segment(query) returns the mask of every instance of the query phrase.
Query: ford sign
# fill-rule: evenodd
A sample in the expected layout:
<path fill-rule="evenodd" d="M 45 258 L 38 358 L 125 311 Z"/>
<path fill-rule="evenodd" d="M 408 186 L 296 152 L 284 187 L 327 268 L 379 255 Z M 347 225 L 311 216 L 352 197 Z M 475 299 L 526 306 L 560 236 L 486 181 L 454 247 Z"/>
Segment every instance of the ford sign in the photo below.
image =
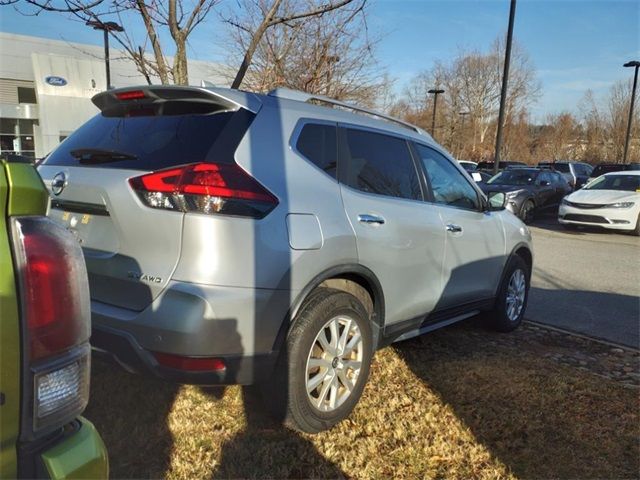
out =
<path fill-rule="evenodd" d="M 45 78 L 45 82 L 50 85 L 55 86 L 63 86 L 67 85 L 67 81 L 65 78 L 57 76 L 49 76 Z"/>

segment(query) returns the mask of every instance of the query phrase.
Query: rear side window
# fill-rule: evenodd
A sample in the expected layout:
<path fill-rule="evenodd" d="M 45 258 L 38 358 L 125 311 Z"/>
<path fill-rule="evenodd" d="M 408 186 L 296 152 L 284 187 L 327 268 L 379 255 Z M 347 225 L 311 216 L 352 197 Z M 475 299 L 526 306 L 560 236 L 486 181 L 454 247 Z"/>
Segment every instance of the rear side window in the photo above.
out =
<path fill-rule="evenodd" d="M 237 112 L 227 112 L 210 114 L 129 116 L 107 116 L 100 114 L 91 119 L 72 134 L 55 150 L 46 159 L 42 164 L 49 165 L 72 166 L 90 166 L 94 167 L 143 170 L 157 170 L 190 163 L 205 162 L 231 163 L 236 148 L 251 122 L 253 114 L 240 108 Z M 94 149 L 111 151 L 126 155 L 112 161 L 86 162 L 82 163 L 72 152 L 84 149 Z"/>
<path fill-rule="evenodd" d="M 347 185 L 364 192 L 393 197 L 416 200 L 422 200 L 422 194 L 418 175 L 406 141 L 396 137 L 365 131 L 353 129 L 346 129 L 346 140 L 349 157 Z"/>
<path fill-rule="evenodd" d="M 296 149 L 310 161 L 319 168 L 335 179 L 337 176 L 337 126 L 318 124 L 306 124 L 301 131 L 296 144 Z"/>

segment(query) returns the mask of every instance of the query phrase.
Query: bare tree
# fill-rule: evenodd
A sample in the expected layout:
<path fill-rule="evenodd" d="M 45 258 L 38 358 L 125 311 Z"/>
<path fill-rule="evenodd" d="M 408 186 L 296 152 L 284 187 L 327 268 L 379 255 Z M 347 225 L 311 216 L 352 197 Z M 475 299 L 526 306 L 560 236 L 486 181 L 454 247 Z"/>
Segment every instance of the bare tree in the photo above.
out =
<path fill-rule="evenodd" d="M 632 82 L 623 80 L 612 85 L 604 99 L 599 103 L 591 91 L 587 92 L 580 103 L 582 131 L 582 156 L 585 161 L 597 161 L 621 162 L 626 132 L 627 121 L 630 104 Z M 637 128 L 632 130 L 629 153 L 629 161 L 640 161 L 640 133 Z M 634 113 L 633 124 L 638 125 L 640 121 L 640 113 L 637 109 Z"/>
<path fill-rule="evenodd" d="M 90 21 L 105 22 L 110 18 L 117 17 L 122 24 L 124 18 L 135 23 L 140 22 L 144 26 L 145 38 L 139 44 L 126 28 L 124 32 L 108 32 L 124 50 L 129 58 L 134 62 L 139 72 L 151 83 L 154 76 L 163 84 L 188 84 L 187 47 L 188 39 L 196 27 L 203 22 L 212 9 L 221 0 L 170 0 L 166 1 L 121 0 L 0 0 L 0 5 L 13 5 L 23 13 L 29 15 L 37 15 L 44 11 L 70 14 L 85 22 Z M 167 51 L 161 42 L 161 37 L 167 37 L 162 34 L 167 32 L 173 43 L 171 51 L 173 58 L 172 64 L 169 63 Z M 151 52 L 146 52 L 149 47 Z"/>
<path fill-rule="evenodd" d="M 242 60 L 231 86 L 239 89 L 252 62 L 253 57 L 265 34 L 268 30 L 279 25 L 287 25 L 295 27 L 299 21 L 313 17 L 324 15 L 354 2 L 356 0 L 332 0 L 319 5 L 316 1 L 308 0 L 298 1 L 276 0 L 242 0 L 240 3 L 241 9 L 252 12 L 250 16 L 238 14 L 227 17 L 225 21 L 248 35 L 248 39 Z M 359 0 L 361 7 L 365 5 L 367 0 Z"/>
<path fill-rule="evenodd" d="M 437 138 L 445 147 L 465 153 L 467 158 L 481 159 L 491 157 L 494 136 L 489 134 L 494 131 L 499 104 L 503 55 L 503 49 L 499 41 L 495 41 L 488 52 L 462 50 L 451 60 L 446 62 L 438 61 L 431 70 L 422 73 L 415 77 L 405 92 L 403 101 L 409 106 L 404 117 L 418 122 L 423 128 L 428 126 L 429 113 L 433 107 L 432 100 L 426 91 L 436 87 L 444 89 L 443 101 L 438 103 Z M 536 100 L 539 92 L 539 85 L 535 77 L 535 71 L 526 52 L 516 42 L 512 54 L 512 63 L 509 82 L 510 87 L 506 107 L 506 116 L 512 127 L 506 130 L 524 132 L 522 127 L 528 105 Z M 509 149 L 512 153 L 517 150 L 512 141 Z M 465 136 L 461 139 L 463 123 Z M 459 112 L 465 112 L 464 118 Z"/>
<path fill-rule="evenodd" d="M 346 100 L 372 105 L 378 96 L 382 96 L 383 86 L 391 82 L 377 66 L 373 53 L 376 42 L 369 37 L 366 26 L 367 5 L 365 1 L 359 1 L 335 10 L 304 18 L 294 22 L 281 23 L 265 31 L 262 40 L 253 51 L 252 64 L 243 74 L 243 88 L 254 91 L 267 91 L 276 87 L 286 87 Z M 235 19 L 230 29 L 229 64 L 242 52 L 248 51 L 255 38 L 253 33 L 255 25 L 263 22 L 263 7 L 252 0 L 245 0 L 242 10 L 244 17 Z M 285 0 L 280 4 L 281 12 L 291 18 L 291 12 L 303 9 L 314 3 L 307 0 Z M 238 74 L 236 73 L 233 85 L 237 85 Z"/>

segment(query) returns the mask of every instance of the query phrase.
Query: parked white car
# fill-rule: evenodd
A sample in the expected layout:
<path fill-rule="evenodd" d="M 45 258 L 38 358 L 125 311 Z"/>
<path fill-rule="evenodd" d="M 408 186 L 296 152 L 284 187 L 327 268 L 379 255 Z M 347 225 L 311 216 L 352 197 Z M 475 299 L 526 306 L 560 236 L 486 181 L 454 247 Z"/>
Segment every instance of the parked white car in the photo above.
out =
<path fill-rule="evenodd" d="M 624 171 L 605 174 L 588 183 L 580 190 L 574 192 L 563 199 L 560 207 L 558 221 L 567 228 L 579 225 L 603 227 L 609 229 L 629 231 L 640 237 L 640 171 Z"/>

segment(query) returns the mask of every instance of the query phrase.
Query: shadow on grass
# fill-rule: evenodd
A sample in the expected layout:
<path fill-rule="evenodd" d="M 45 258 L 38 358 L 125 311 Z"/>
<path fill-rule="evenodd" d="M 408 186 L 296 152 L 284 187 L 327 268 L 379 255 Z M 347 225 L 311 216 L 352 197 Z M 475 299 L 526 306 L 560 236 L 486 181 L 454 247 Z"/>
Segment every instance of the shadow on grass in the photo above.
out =
<path fill-rule="evenodd" d="M 114 363 L 92 359 L 92 378 L 90 402 L 84 415 L 95 424 L 107 447 L 110 461 L 110 473 L 112 478 L 164 478 L 169 467 L 173 440 L 167 420 L 180 386 L 143 376 L 128 373 Z"/>
<path fill-rule="evenodd" d="M 218 467 L 211 478 L 345 478 L 344 473 L 333 463 L 323 457 L 312 443 L 297 433 L 284 427 L 266 412 L 260 393 L 256 387 L 242 387 L 243 406 L 246 423 L 245 429 L 223 444 Z"/>
<path fill-rule="evenodd" d="M 616 388 L 616 395 L 612 395 L 611 384 L 590 374 L 558 365 L 540 356 L 550 345 L 531 345 L 531 335 L 523 336 L 518 331 L 511 334 L 509 349 L 503 347 L 502 334 L 489 332 L 480 327 L 477 319 L 393 346 L 417 377 L 438 395 L 470 429 L 478 441 L 484 445 L 517 476 L 523 478 L 636 478 L 639 470 L 637 413 L 639 406 L 637 392 Z"/>
<path fill-rule="evenodd" d="M 171 455 L 177 441 L 169 427 L 169 417 L 181 386 L 124 371 L 119 365 L 99 359 L 93 359 L 91 401 L 84 415 L 95 424 L 107 447 L 110 460 L 111 478 L 166 478 L 171 469 Z M 245 428 L 229 440 L 223 442 L 219 459 L 211 477 L 216 478 L 345 478 L 344 473 L 335 465 L 320 454 L 311 442 L 272 419 L 266 411 L 257 389 L 253 387 L 242 387 L 242 408 L 246 424 Z M 199 387 L 200 392 L 212 403 L 219 403 L 225 395 L 225 387 Z M 233 408 L 228 404 L 220 404 L 220 408 Z M 202 435 L 203 430 L 191 432 L 195 435 Z"/>

